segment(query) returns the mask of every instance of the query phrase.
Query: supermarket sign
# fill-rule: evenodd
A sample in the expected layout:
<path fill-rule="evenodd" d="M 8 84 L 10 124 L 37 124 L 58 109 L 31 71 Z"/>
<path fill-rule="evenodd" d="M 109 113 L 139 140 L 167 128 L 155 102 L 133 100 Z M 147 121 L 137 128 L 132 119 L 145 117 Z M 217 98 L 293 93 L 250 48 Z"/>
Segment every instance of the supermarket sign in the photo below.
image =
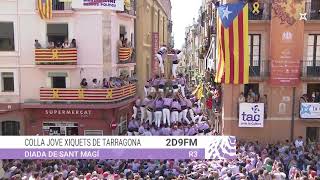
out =
<path fill-rule="evenodd" d="M 108 10 L 123 11 L 124 9 L 124 0 L 72 0 L 72 8 L 77 9 L 91 9 Z"/>

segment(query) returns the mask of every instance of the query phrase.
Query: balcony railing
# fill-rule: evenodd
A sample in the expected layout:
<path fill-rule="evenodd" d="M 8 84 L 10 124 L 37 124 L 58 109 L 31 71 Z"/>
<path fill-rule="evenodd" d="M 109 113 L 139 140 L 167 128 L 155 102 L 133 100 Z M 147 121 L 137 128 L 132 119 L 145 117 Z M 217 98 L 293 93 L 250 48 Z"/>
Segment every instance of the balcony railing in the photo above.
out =
<path fill-rule="evenodd" d="M 118 49 L 118 59 L 119 59 L 118 63 L 122 64 L 123 63 L 134 63 L 133 53 L 133 49 L 131 48 L 122 48 L 124 47 Z"/>
<path fill-rule="evenodd" d="M 60 11 L 69 10 L 73 9 L 71 7 L 71 2 L 60 2 L 60 0 L 52 0 L 52 10 L 55 11 Z"/>
<path fill-rule="evenodd" d="M 308 21 L 309 19 L 312 20 L 320 20 L 320 1 L 318 0 L 311 0 L 311 2 L 306 2 L 306 7 L 307 17 Z"/>
<path fill-rule="evenodd" d="M 134 84 L 129 84 L 131 85 L 127 85 L 120 88 L 100 89 L 75 89 L 53 88 L 41 88 L 40 91 L 40 101 L 47 102 L 49 101 L 54 102 L 95 102 L 112 103 L 121 101 L 127 99 L 136 95 L 136 85 Z"/>
<path fill-rule="evenodd" d="M 264 78 L 269 76 L 270 74 L 269 68 L 270 64 L 270 61 L 264 60 L 259 60 L 261 61 L 253 62 L 251 63 L 249 67 L 249 75 L 250 77 L 259 78 Z"/>
<path fill-rule="evenodd" d="M 302 78 L 308 79 L 309 78 L 320 78 L 320 60 L 316 61 L 311 60 L 307 61 L 302 61 L 301 66 L 301 72 L 302 74 L 301 73 Z"/>
<path fill-rule="evenodd" d="M 249 2 L 248 5 L 249 9 L 249 13 L 248 16 L 249 20 L 270 20 L 271 16 L 271 4 L 269 3 L 263 3 L 253 2 Z"/>
<path fill-rule="evenodd" d="M 124 13 L 132 16 L 136 16 L 135 1 L 136 0 L 124 0 L 124 11 L 118 11 L 118 13 Z"/>
<path fill-rule="evenodd" d="M 38 65 L 64 65 L 68 64 L 69 65 L 73 65 L 77 64 L 77 49 L 75 48 L 66 48 L 62 49 L 60 48 L 57 48 L 53 49 L 35 49 L 35 63 Z"/>

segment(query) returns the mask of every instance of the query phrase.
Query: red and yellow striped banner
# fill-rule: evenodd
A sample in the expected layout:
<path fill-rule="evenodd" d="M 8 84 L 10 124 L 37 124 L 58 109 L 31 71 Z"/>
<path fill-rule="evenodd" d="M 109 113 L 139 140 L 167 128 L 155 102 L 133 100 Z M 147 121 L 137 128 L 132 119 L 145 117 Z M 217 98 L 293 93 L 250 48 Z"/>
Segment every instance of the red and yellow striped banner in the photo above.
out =
<path fill-rule="evenodd" d="M 42 19 L 52 19 L 52 0 L 39 0 L 37 1 L 38 5 L 38 11 L 41 18 Z"/>
<path fill-rule="evenodd" d="M 119 54 L 118 53 L 119 57 L 119 61 L 121 62 L 126 61 L 130 59 L 132 53 L 132 49 L 130 48 L 119 48 L 118 52 Z"/>
<path fill-rule="evenodd" d="M 77 49 L 75 48 L 66 48 L 64 49 L 35 49 L 35 60 L 36 64 L 77 64 Z"/>
<path fill-rule="evenodd" d="M 136 94 L 136 86 L 135 84 L 131 84 L 119 88 L 99 89 L 77 89 L 55 88 L 41 88 L 40 91 L 40 100 L 43 101 L 63 101 L 84 102 L 103 102 L 107 103 L 110 102 L 115 102 L 127 99 L 127 98 L 134 97 Z"/>
<path fill-rule="evenodd" d="M 248 6 L 249 5 L 245 4 L 236 17 L 230 23 L 230 27 L 225 27 L 222 21 L 220 16 L 217 16 L 217 62 L 215 82 L 229 84 L 247 84 L 249 81 L 249 59 L 248 36 Z M 229 14 L 234 12 L 229 11 L 227 7 L 227 13 L 230 12 L 228 15 L 230 19 Z M 226 18 L 227 14 L 223 14 L 223 17 Z"/>

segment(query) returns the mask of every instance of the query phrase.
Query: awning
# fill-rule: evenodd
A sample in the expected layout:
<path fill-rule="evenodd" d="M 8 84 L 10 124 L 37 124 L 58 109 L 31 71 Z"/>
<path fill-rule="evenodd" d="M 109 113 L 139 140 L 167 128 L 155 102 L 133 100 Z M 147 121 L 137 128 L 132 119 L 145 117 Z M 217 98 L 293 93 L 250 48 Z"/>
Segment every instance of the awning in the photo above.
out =
<path fill-rule="evenodd" d="M 68 77 L 68 73 L 64 72 L 49 72 L 48 75 L 48 77 Z"/>

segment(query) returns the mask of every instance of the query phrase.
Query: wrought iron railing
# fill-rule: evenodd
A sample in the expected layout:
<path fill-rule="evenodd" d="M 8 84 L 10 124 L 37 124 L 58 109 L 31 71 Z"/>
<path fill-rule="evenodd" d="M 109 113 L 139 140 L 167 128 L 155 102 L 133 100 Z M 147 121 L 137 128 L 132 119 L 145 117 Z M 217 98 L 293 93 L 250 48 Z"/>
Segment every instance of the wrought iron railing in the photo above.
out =
<path fill-rule="evenodd" d="M 301 62 L 301 77 L 306 78 L 310 78 L 319 77 L 320 79 L 320 58 L 319 60 L 315 61 L 317 60 L 305 60 Z"/>
<path fill-rule="evenodd" d="M 249 70 L 249 76 L 252 77 L 268 77 L 270 74 L 270 61 L 266 60 L 258 60 L 260 61 L 255 61 L 250 63 Z"/>
<path fill-rule="evenodd" d="M 249 2 L 248 5 L 249 9 L 248 16 L 249 20 L 270 20 L 271 16 L 271 4 L 269 3 L 263 3 L 253 2 Z"/>
<path fill-rule="evenodd" d="M 73 9 L 71 7 L 71 3 L 73 2 L 61 2 L 58 0 L 52 0 L 52 10 L 57 11 L 69 10 Z"/>

